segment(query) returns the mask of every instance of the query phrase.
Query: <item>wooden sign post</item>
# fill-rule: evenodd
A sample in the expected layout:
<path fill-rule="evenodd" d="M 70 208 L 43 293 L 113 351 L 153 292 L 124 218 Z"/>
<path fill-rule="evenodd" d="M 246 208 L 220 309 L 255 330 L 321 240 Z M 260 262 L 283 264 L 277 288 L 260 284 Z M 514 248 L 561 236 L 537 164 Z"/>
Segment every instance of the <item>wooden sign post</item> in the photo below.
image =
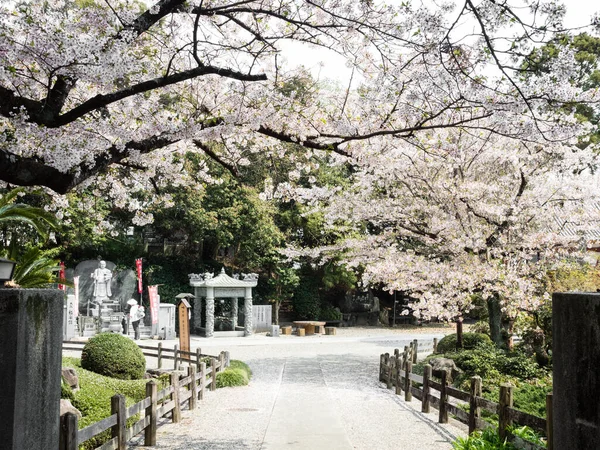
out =
<path fill-rule="evenodd" d="M 181 352 L 190 352 L 190 336 L 189 319 L 191 306 L 187 299 L 195 297 L 191 294 L 180 294 L 175 297 L 179 299 L 178 305 L 179 331 L 179 347 Z M 189 358 L 190 354 L 182 356 Z"/>

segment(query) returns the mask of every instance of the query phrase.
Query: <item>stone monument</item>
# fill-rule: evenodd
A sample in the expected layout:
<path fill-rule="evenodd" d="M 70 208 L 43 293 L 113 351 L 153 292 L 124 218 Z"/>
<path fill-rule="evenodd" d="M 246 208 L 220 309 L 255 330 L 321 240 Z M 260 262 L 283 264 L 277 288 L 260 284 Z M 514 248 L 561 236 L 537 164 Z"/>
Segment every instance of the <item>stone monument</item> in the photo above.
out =
<path fill-rule="evenodd" d="M 59 448 L 59 413 L 61 385 L 62 327 L 64 300 L 64 292 L 56 289 L 0 289 L 0 372 L 2 383 L 0 395 L 0 435 L 2 439 L 0 446 L 3 450 L 44 450 Z"/>
<path fill-rule="evenodd" d="M 92 272 L 90 276 L 93 281 L 93 297 L 92 301 L 96 306 L 97 311 L 94 315 L 98 315 L 99 317 L 103 302 L 108 301 L 112 295 L 111 286 L 113 275 L 111 270 L 106 267 L 106 261 L 99 261 L 99 267 Z M 89 314 L 89 305 L 88 307 L 88 316 Z"/>

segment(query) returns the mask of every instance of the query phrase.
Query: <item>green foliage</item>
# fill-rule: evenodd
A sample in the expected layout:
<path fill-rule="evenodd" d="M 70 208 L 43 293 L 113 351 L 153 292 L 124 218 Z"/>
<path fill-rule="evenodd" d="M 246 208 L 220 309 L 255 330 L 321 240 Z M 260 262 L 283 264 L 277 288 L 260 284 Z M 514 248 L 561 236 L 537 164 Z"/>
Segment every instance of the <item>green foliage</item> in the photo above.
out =
<path fill-rule="evenodd" d="M 488 335 L 477 333 L 471 333 L 467 332 L 463 334 L 463 349 L 467 350 L 476 348 L 480 344 L 491 344 L 491 340 Z M 437 348 L 437 353 L 445 353 L 455 351 L 457 348 L 457 334 L 451 334 L 442 338 L 439 342 Z"/>
<path fill-rule="evenodd" d="M 468 438 L 458 438 L 453 444 L 453 450 L 516 450 L 516 448 L 505 440 L 501 440 L 496 429 L 487 428 L 486 430 L 473 432 Z"/>
<path fill-rule="evenodd" d="M 80 390 L 73 394 L 72 404 L 83 414 L 78 424 L 80 429 L 99 421 L 111 415 L 111 397 L 118 393 L 126 396 L 126 405 L 130 406 L 144 399 L 146 395 L 145 392 L 146 380 L 123 380 L 107 377 L 87 370 L 81 367 L 81 361 L 76 358 L 63 358 L 62 366 L 76 369 L 79 380 Z M 90 450 L 98 447 L 110 439 L 111 435 L 109 430 L 86 442 L 79 448 L 83 450 Z M 127 421 L 127 426 L 131 426 L 138 417 L 133 417 Z"/>
<path fill-rule="evenodd" d="M 142 379 L 144 375 L 146 362 L 145 358 L 140 348 L 132 341 L 126 337 L 115 333 L 101 333 L 91 338 L 83 348 L 81 362 L 83 368 L 99 374 L 119 379 L 128 380 Z"/>
<path fill-rule="evenodd" d="M 61 378 L 61 399 L 66 399 L 71 400 L 72 403 L 74 400 L 74 394 L 72 388 L 65 382 L 64 378 Z"/>
<path fill-rule="evenodd" d="M 508 431 L 513 435 L 518 437 L 526 441 L 542 447 L 546 447 L 546 442 L 541 438 L 539 434 L 529 427 L 525 426 L 518 427 L 512 426 L 508 427 Z"/>
<path fill-rule="evenodd" d="M 33 288 L 48 287 L 48 285 L 61 281 L 63 284 L 72 285 L 66 280 L 58 280 L 57 275 L 60 262 L 56 257 L 59 249 L 43 250 L 38 247 L 32 247 L 26 250 L 24 253 L 20 254 L 16 248 L 11 246 L 12 253 L 8 256 L 17 261 L 13 277 L 14 282 L 23 288 Z"/>
<path fill-rule="evenodd" d="M 49 230 L 56 229 L 58 224 L 55 216 L 41 208 L 22 203 L 15 203 L 16 198 L 27 191 L 23 188 L 15 188 L 0 197 L 0 224 L 18 222 L 27 224 L 34 228 L 37 233 L 45 240 Z M 17 235 L 12 238 L 17 240 Z"/>
<path fill-rule="evenodd" d="M 336 321 L 342 319 L 342 312 L 330 305 L 322 305 L 320 312 L 319 319 L 323 321 Z"/>
<path fill-rule="evenodd" d="M 491 387 L 498 386 L 504 382 L 512 381 L 513 379 L 526 380 L 545 377 L 547 374 L 546 370 L 540 368 L 534 360 L 523 353 L 517 352 L 509 353 L 496 347 L 492 343 L 478 345 L 475 349 L 444 354 L 444 356 L 453 359 L 457 366 L 464 372 L 456 379 L 457 383 L 464 381 L 466 384 L 472 376 L 479 375 L 485 382 L 484 387 Z"/>
<path fill-rule="evenodd" d="M 230 360 L 230 366 L 223 371 L 218 373 L 216 377 L 216 384 L 217 388 L 227 387 L 242 386 L 248 385 L 252 372 L 247 364 L 238 360 Z"/>
<path fill-rule="evenodd" d="M 294 309 L 295 316 L 297 320 L 316 320 L 319 318 L 321 310 L 321 300 L 318 285 L 318 281 L 313 277 L 305 276 L 301 276 L 300 282 L 296 289 L 292 300 Z"/>

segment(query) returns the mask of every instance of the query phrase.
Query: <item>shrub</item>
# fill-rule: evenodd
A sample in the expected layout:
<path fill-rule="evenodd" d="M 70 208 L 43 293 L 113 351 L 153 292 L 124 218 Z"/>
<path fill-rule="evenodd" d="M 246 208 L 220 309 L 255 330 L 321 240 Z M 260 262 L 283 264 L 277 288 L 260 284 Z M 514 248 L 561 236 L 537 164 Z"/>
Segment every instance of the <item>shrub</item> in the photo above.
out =
<path fill-rule="evenodd" d="M 73 394 L 72 405 L 82 413 L 82 417 L 78 423 L 80 429 L 99 421 L 111 415 L 111 397 L 116 394 L 123 394 L 126 398 L 126 405 L 129 406 L 145 398 L 145 392 L 146 380 L 124 380 L 112 378 L 95 373 L 82 368 L 80 359 L 75 358 L 63 358 L 63 367 L 76 368 L 80 384 L 80 390 Z M 111 438 L 111 432 L 109 430 L 85 442 L 79 449 L 86 450 L 97 448 Z M 139 418 L 137 415 L 127 420 L 127 426 L 131 426 Z"/>
<path fill-rule="evenodd" d="M 497 430 L 493 429 L 487 429 L 483 431 L 476 431 L 466 438 L 459 438 L 452 444 L 454 450 L 517 450 L 514 446 L 506 441 L 502 441 L 499 436 Z"/>
<path fill-rule="evenodd" d="M 218 373 L 216 377 L 216 384 L 217 388 L 239 386 L 243 386 L 248 385 L 251 374 L 251 371 L 247 364 L 238 360 L 232 360 L 229 367 L 223 371 Z"/>
<path fill-rule="evenodd" d="M 470 333 L 466 332 L 468 333 L 463 333 L 463 349 L 468 350 L 473 349 L 482 343 L 485 344 L 491 344 L 492 342 L 488 335 L 477 333 Z M 437 351 L 439 353 L 446 353 L 456 351 L 457 338 L 456 334 L 450 334 L 441 339 L 438 344 Z"/>
<path fill-rule="evenodd" d="M 102 375 L 124 380 L 129 380 L 140 379 L 144 377 L 146 363 L 145 358 L 140 348 L 132 341 L 128 338 L 119 334 L 113 333 L 103 333 L 92 337 L 84 347 L 82 352 L 81 365 L 83 368 Z"/>

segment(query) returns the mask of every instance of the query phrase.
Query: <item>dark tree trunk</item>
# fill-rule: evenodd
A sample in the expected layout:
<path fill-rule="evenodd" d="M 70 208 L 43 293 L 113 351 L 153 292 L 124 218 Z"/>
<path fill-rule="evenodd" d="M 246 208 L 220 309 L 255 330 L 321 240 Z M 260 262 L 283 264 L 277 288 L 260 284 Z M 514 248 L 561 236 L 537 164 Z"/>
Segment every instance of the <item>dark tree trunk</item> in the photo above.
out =
<path fill-rule="evenodd" d="M 463 318 L 459 317 L 456 322 L 456 332 L 457 336 L 456 347 L 458 349 L 463 349 L 464 345 L 463 344 Z"/>
<path fill-rule="evenodd" d="M 491 296 L 487 301 L 488 314 L 489 318 L 490 334 L 491 339 L 497 347 L 502 347 L 504 344 L 504 340 L 502 336 L 502 313 L 500 303 L 500 299 L 496 296 Z"/>

